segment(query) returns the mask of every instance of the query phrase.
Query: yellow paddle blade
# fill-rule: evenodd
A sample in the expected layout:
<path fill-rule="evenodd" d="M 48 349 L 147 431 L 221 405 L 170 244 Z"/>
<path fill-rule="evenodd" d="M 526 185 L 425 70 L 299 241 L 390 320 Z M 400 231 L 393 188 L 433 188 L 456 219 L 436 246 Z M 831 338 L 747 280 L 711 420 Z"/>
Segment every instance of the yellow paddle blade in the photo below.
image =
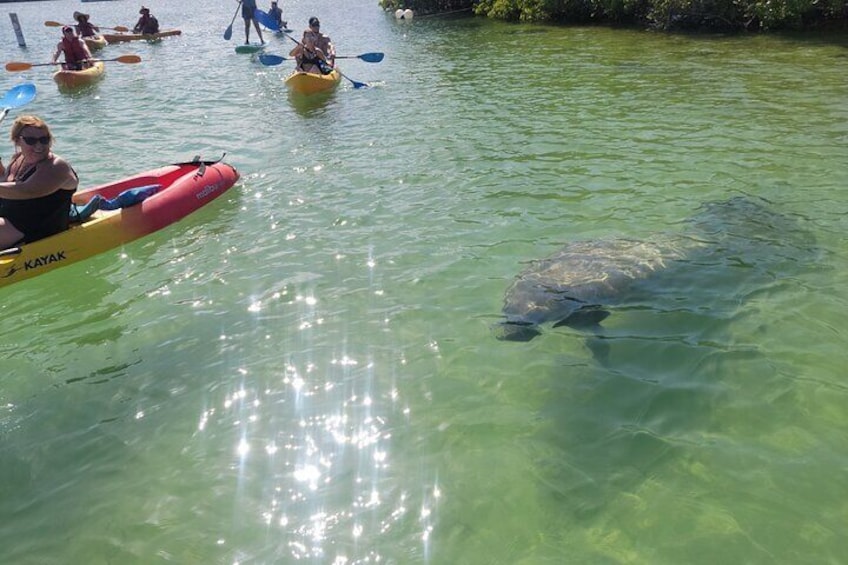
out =
<path fill-rule="evenodd" d="M 34 64 L 23 62 L 10 62 L 5 65 L 6 70 L 10 72 L 15 72 L 28 70 L 32 68 Z"/>
<path fill-rule="evenodd" d="M 64 24 L 54 21 L 46 21 L 45 20 L 44 25 L 48 27 L 61 27 L 66 24 Z"/>
<path fill-rule="evenodd" d="M 112 29 L 119 32 L 128 32 L 129 30 L 129 28 L 124 26 L 116 26 L 114 27 L 110 29 Z"/>
<path fill-rule="evenodd" d="M 124 55 L 111 60 L 123 63 L 131 64 L 140 63 L 142 59 L 137 55 Z M 108 61 L 109 59 L 103 60 Z"/>

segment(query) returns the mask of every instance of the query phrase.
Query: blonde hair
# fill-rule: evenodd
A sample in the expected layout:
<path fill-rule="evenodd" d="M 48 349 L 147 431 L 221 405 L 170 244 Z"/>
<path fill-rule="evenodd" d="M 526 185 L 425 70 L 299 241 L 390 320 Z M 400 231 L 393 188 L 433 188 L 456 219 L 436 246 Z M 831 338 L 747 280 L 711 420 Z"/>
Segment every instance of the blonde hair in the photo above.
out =
<path fill-rule="evenodd" d="M 53 138 L 52 134 L 46 123 L 39 117 L 32 115 L 21 115 L 15 119 L 10 132 L 10 138 L 12 142 L 17 142 L 21 135 L 21 133 L 25 127 L 31 127 L 44 130 L 50 139 L 50 143 L 52 146 Z"/>

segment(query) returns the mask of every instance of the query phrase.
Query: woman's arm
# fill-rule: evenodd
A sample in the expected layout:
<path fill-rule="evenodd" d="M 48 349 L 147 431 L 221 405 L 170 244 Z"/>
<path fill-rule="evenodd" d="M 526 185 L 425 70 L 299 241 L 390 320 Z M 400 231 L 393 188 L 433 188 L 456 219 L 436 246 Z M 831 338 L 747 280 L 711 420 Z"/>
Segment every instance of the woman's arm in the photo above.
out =
<path fill-rule="evenodd" d="M 60 158 L 55 157 L 52 162 L 42 162 L 36 168 L 35 172 L 23 181 L 0 182 L 0 197 L 12 200 L 25 200 L 49 195 L 61 189 L 76 189 L 78 181 L 69 164 Z"/>

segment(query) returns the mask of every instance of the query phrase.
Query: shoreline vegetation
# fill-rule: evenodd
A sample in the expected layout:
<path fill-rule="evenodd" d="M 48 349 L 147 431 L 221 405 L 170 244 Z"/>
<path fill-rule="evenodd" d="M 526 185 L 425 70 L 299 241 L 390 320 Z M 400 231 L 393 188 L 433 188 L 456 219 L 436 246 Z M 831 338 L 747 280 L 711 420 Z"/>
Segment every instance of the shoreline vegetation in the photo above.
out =
<path fill-rule="evenodd" d="M 465 12 L 500 20 L 516 22 L 619 25 L 671 32 L 746 33 L 781 31 L 848 30 L 848 0 L 378 0 L 383 10 L 411 9 L 418 16 L 444 15 Z"/>

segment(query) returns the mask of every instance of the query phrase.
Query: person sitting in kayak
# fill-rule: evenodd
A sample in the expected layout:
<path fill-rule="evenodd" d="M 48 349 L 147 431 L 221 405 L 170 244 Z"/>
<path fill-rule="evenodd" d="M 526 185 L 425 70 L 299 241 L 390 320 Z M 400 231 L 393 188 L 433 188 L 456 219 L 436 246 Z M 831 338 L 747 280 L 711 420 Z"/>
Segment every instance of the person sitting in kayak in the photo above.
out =
<path fill-rule="evenodd" d="M 272 0 L 268 14 L 280 30 L 287 28 L 287 22 L 282 20 L 282 10 L 278 6 L 277 0 Z"/>
<path fill-rule="evenodd" d="M 97 26 L 95 26 L 89 22 L 89 15 L 76 11 L 72 14 L 74 19 L 77 23 L 76 30 L 80 37 L 93 37 L 97 35 L 100 30 Z"/>
<path fill-rule="evenodd" d="M 330 67 L 334 67 L 335 53 L 335 49 L 329 37 L 320 32 L 320 22 L 318 18 L 313 16 L 308 21 L 309 27 L 304 33 L 313 37 L 316 47 L 322 51 L 325 55 Z"/>
<path fill-rule="evenodd" d="M 74 29 L 70 26 L 64 26 L 62 29 L 62 39 L 57 45 L 52 62 L 57 63 L 59 56 L 64 53 L 65 62 L 62 69 L 69 70 L 81 70 L 90 67 L 92 56 L 88 48 L 83 40 L 75 34 Z"/>
<path fill-rule="evenodd" d="M 149 8 L 142 6 L 139 12 L 140 17 L 133 29 L 133 33 L 138 33 L 146 35 L 151 35 L 159 32 L 159 25 L 158 21 L 150 12 Z"/>
<path fill-rule="evenodd" d="M 290 55 L 294 57 L 297 61 L 296 70 L 314 74 L 328 74 L 332 72 L 332 68 L 324 52 L 316 46 L 314 36 L 308 33 L 304 33 L 302 40 L 298 45 L 291 50 Z"/>
<path fill-rule="evenodd" d="M 5 249 L 20 243 L 32 242 L 68 229 L 72 196 L 79 184 L 78 176 L 69 163 L 51 152 L 53 137 L 47 124 L 40 117 L 29 115 L 18 116 L 12 126 L 10 135 L 16 150 L 7 168 L 0 163 L 0 175 L 5 181 L 0 183 L 0 249 Z"/>

